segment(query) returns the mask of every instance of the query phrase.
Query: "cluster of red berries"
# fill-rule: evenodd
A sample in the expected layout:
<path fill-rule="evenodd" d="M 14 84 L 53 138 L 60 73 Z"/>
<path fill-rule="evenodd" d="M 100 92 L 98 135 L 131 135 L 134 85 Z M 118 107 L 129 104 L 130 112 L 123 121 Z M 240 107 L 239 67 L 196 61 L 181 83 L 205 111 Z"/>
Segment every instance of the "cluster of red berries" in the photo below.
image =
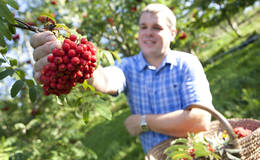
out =
<path fill-rule="evenodd" d="M 182 31 L 178 34 L 180 34 L 179 38 L 182 40 L 186 39 L 187 38 L 187 34 L 183 31 Z"/>
<path fill-rule="evenodd" d="M 233 130 L 236 135 L 238 135 L 238 138 L 246 137 L 248 135 L 252 133 L 252 131 L 248 129 L 246 129 L 242 127 L 236 127 L 238 128 L 234 128 Z"/>
<path fill-rule="evenodd" d="M 75 35 L 71 35 L 71 36 L 63 41 L 62 48 L 55 48 L 52 50 L 52 54 L 48 56 L 48 61 L 49 63 L 45 66 L 41 72 L 40 82 L 43 84 L 44 95 L 54 94 L 58 96 L 64 94 L 68 94 L 72 88 L 78 83 L 83 83 L 85 79 L 88 79 L 92 77 L 96 66 L 96 49 L 92 43 L 85 38 L 80 39 L 82 40 L 77 40 L 77 37 Z"/>

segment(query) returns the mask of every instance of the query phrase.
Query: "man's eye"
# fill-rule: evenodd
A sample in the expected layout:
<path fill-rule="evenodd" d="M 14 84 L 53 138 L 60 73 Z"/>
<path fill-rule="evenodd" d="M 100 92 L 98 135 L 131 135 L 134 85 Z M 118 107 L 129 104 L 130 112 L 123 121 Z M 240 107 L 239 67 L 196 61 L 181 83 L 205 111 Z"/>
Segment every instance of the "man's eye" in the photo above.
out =
<path fill-rule="evenodd" d="M 142 29 L 146 29 L 148 27 L 144 26 L 139 27 Z"/>
<path fill-rule="evenodd" d="M 154 27 L 152 27 L 156 30 L 162 30 L 162 28 L 158 26 Z"/>

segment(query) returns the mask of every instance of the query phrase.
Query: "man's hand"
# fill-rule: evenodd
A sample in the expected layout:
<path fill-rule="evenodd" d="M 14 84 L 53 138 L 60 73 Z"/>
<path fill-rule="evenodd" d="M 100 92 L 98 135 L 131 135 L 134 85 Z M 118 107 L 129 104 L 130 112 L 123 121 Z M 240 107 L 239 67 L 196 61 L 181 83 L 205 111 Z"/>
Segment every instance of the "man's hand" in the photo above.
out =
<path fill-rule="evenodd" d="M 61 43 L 58 41 L 57 40 L 53 33 L 49 31 L 45 31 L 47 32 L 42 32 L 34 34 L 31 39 L 30 41 L 31 45 L 34 49 L 33 55 L 34 59 L 36 62 L 34 66 L 35 76 L 35 77 L 38 81 L 41 74 L 40 72 L 47 63 L 48 65 L 48 61 L 47 59 L 49 54 L 51 54 L 52 50 L 57 47 L 58 48 L 62 47 L 61 46 Z"/>
<path fill-rule="evenodd" d="M 141 115 L 132 115 L 128 117 L 125 121 L 125 126 L 127 130 L 130 134 L 130 135 L 135 136 L 139 135 L 142 131 L 141 127 L 140 126 L 141 119 Z"/>

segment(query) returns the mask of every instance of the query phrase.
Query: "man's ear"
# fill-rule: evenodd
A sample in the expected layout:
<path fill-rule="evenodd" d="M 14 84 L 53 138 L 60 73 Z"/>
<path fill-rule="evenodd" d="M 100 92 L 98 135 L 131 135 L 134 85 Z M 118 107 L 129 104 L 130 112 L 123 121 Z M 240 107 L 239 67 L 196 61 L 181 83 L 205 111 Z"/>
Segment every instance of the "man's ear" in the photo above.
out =
<path fill-rule="evenodd" d="M 171 36 L 172 34 L 171 41 L 175 41 L 174 40 L 177 34 L 177 29 L 172 29 Z"/>

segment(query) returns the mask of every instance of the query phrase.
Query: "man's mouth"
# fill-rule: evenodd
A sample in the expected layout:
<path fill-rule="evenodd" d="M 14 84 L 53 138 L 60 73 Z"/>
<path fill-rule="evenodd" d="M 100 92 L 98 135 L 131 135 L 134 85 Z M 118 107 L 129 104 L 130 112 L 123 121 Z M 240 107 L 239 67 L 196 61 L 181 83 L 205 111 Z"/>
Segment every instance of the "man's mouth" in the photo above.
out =
<path fill-rule="evenodd" d="M 147 45 L 154 45 L 156 42 L 157 41 L 149 40 L 144 40 L 143 43 Z"/>

